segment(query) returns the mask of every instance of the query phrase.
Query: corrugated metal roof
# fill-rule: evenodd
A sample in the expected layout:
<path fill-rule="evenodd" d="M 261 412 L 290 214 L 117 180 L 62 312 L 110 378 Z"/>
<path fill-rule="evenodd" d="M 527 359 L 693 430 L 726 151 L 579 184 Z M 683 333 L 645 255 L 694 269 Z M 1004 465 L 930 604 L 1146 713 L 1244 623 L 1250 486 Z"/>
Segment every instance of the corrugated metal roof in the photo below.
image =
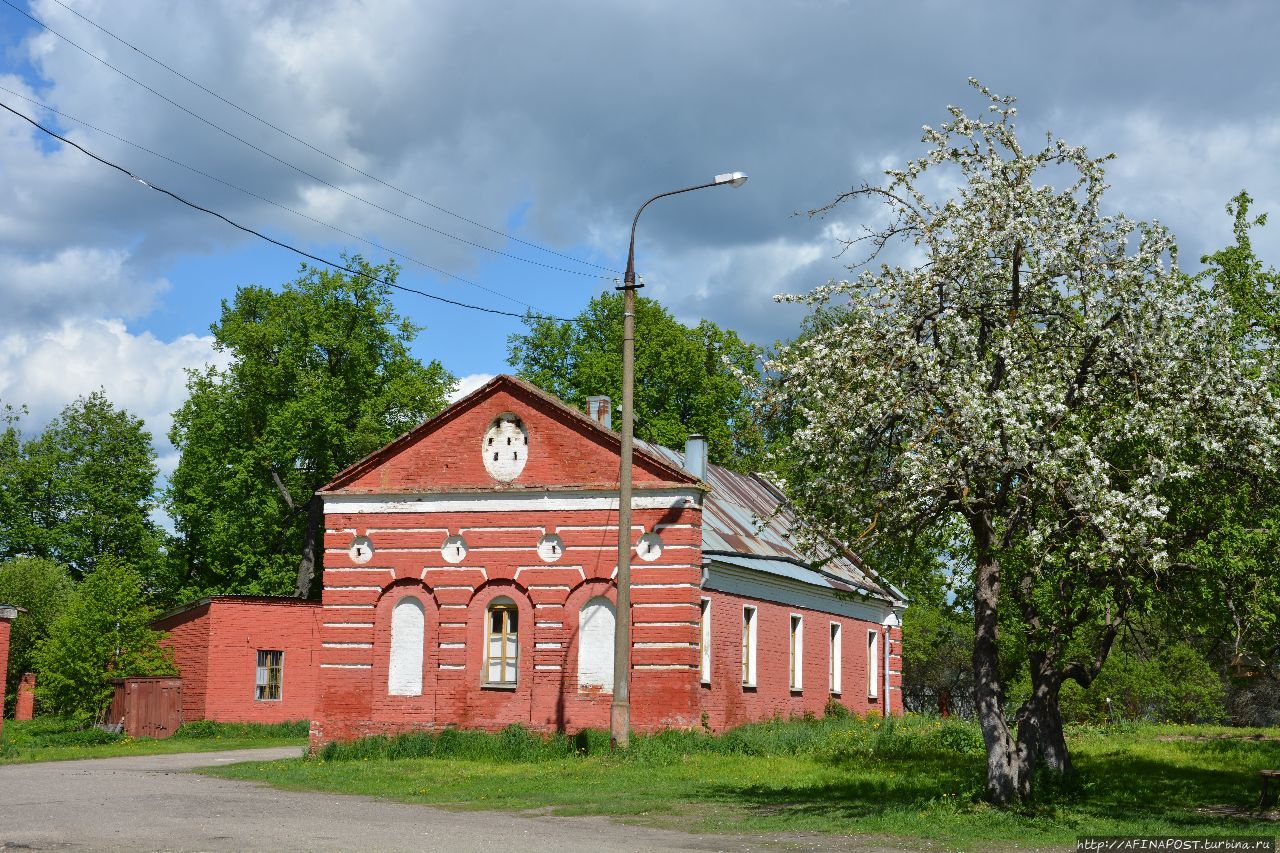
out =
<path fill-rule="evenodd" d="M 871 576 L 849 555 L 843 553 L 809 554 L 802 551 L 794 541 L 792 531 L 800 527 L 800 522 L 776 488 L 760 475 L 743 475 L 709 463 L 704 481 L 711 488 L 703 504 L 703 552 L 713 554 L 718 553 L 763 558 L 751 562 L 762 564 L 776 560 L 792 565 L 807 578 L 815 576 L 842 583 L 896 603 L 903 601 L 901 594 Z M 638 440 L 636 446 L 677 466 L 683 467 L 683 452 Z M 779 566 L 771 566 L 767 571 L 784 572 Z M 821 585 L 836 586 L 824 580 Z"/>

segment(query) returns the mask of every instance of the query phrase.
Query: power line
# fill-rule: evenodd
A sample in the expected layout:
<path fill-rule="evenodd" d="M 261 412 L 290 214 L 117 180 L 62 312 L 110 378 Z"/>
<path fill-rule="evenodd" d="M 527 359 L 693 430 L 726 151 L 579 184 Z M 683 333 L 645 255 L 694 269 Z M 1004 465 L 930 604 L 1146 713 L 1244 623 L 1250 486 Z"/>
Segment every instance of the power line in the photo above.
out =
<path fill-rule="evenodd" d="M 97 62 L 110 69 L 195 119 L 278 163 L 327 187 L 362 203 L 409 223 L 447 238 L 452 239 L 464 244 L 496 255 L 558 272 L 600 279 L 611 279 L 611 276 L 560 267 L 510 253 L 475 242 L 411 218 L 349 191 L 279 157 L 190 109 L 100 57 L 43 22 L 10 0 L 0 0 L 5 5 Z M 393 189 L 406 195 L 410 194 L 389 184 L 385 184 Z M 322 151 L 320 153 L 340 163 L 343 162 Z M 371 175 L 366 176 L 380 183 L 386 183 Z M 565 255 L 561 255 L 580 263 L 587 263 Z M 428 205 L 436 206 L 421 199 L 416 199 Z M 489 230 L 486 226 L 473 223 Z M 349 168 L 356 168 L 344 163 Z M 535 244 L 529 244 L 541 249 Z M 599 269 L 609 269 L 604 266 Z"/>
<path fill-rule="evenodd" d="M 433 300 L 460 307 L 492 314 L 522 319 L 527 315 L 462 302 L 401 285 L 310 253 L 241 224 L 218 212 L 195 203 L 169 190 L 149 182 L 122 166 L 98 155 L 15 109 L 4 102 L 0 102 L 0 107 L 25 121 L 46 134 L 78 150 L 95 161 L 114 169 L 146 187 L 166 195 L 188 207 L 219 219 L 237 229 L 311 260 L 394 289 L 419 295 Z M 555 320 L 559 322 L 575 322 L 568 319 L 548 315 L 534 314 L 538 318 Z"/>
<path fill-rule="evenodd" d="M 485 225 L 414 194 L 357 167 L 299 137 L 232 101 L 153 56 L 60 0 L 54 0 L 58 5 L 108 36 L 193 86 L 256 121 L 338 164 L 402 195 L 461 221 L 512 241 L 564 259 L 613 273 L 619 272 L 608 267 L 553 250 L 540 244 L 524 240 L 504 231 Z"/>
<path fill-rule="evenodd" d="M 434 265 L 388 247 L 275 201 L 251 190 L 246 189 L 216 176 L 82 120 L 1 85 L 0 90 L 60 117 L 92 130 L 249 196 L 299 217 L 332 230 L 347 237 L 360 241 L 374 248 L 423 267 L 438 274 L 485 291 L 504 299 L 536 310 L 531 304 L 440 268 Z"/>

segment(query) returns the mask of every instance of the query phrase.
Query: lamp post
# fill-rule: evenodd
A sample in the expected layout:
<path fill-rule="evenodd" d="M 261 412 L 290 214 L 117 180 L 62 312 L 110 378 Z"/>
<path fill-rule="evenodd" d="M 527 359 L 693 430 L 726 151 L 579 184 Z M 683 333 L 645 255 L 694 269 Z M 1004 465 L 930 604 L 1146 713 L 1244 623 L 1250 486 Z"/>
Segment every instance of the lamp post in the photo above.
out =
<path fill-rule="evenodd" d="M 621 288 L 624 294 L 623 341 L 622 413 L 618 523 L 617 588 L 612 702 L 610 719 L 611 739 L 616 746 L 626 748 L 629 743 L 630 723 L 629 680 L 631 664 L 631 622 L 630 581 L 633 435 L 634 419 L 633 407 L 634 371 L 634 324 L 637 284 L 634 264 L 636 227 L 641 214 L 648 205 L 660 198 L 718 186 L 741 187 L 749 177 L 740 171 L 716 175 L 712 182 L 658 194 L 649 199 L 637 210 L 632 225 L 625 277 Z"/>

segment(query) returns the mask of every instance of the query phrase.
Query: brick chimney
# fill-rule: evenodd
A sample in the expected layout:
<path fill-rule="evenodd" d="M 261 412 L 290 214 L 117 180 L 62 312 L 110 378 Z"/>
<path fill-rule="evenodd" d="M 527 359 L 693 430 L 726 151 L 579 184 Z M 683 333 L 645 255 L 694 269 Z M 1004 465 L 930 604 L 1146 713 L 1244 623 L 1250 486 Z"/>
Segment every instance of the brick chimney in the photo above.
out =
<path fill-rule="evenodd" d="M 587 400 L 586 410 L 589 417 L 606 428 L 612 429 L 611 419 L 612 415 L 611 402 L 609 396 L 589 396 Z"/>

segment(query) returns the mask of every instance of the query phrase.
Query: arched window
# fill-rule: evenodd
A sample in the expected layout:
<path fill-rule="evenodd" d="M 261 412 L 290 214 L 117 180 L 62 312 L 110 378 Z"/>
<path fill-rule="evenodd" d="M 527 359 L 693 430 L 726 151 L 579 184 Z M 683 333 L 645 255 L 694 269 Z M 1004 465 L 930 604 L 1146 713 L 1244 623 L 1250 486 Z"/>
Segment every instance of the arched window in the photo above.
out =
<path fill-rule="evenodd" d="M 615 626 L 616 622 L 614 605 L 606 597 L 598 597 L 587 601 L 580 612 L 578 644 L 578 687 L 602 687 L 606 693 L 612 691 L 614 668 L 613 663 Z"/>
<path fill-rule="evenodd" d="M 417 598 L 405 595 L 393 607 L 391 621 L 391 643 L 388 673 L 388 691 L 389 695 L 417 696 L 423 693 L 423 664 L 425 617 L 423 606 Z"/>
<path fill-rule="evenodd" d="M 487 615 L 484 674 L 486 683 L 498 685 L 513 685 L 517 683 L 519 654 L 518 627 L 518 611 L 514 602 L 509 598 L 501 597 L 493 600 L 488 607 Z"/>

